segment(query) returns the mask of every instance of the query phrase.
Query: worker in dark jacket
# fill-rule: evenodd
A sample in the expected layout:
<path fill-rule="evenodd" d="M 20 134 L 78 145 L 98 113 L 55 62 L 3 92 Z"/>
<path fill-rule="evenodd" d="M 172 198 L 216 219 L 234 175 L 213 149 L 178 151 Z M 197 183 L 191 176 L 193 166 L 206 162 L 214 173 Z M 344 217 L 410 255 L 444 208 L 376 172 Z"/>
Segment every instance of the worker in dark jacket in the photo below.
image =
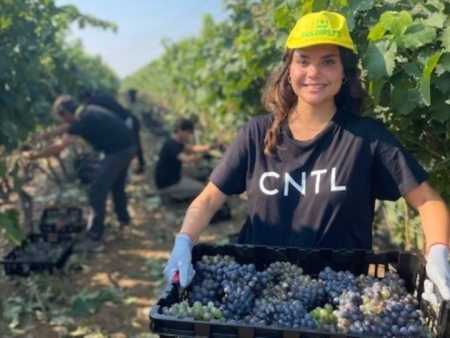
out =
<path fill-rule="evenodd" d="M 56 155 L 80 138 L 88 142 L 97 150 L 102 152 L 106 155 L 102 160 L 90 187 L 89 198 L 90 205 L 93 210 L 93 216 L 89 225 L 87 236 L 74 246 L 74 251 L 90 251 L 97 252 L 103 249 L 101 241 L 104 230 L 104 224 L 107 195 L 111 190 L 116 213 L 122 229 L 129 226 L 130 218 L 127 208 L 127 196 L 125 190 L 126 177 L 129 165 L 136 152 L 136 148 L 133 134 L 117 116 L 108 110 L 96 105 L 91 105 L 84 107 L 79 107 L 75 101 L 68 95 L 62 95 L 55 100 L 53 107 L 55 115 L 66 124 L 56 128 L 52 135 L 53 137 L 62 136 L 60 140 L 43 150 L 38 152 L 31 151 L 23 152 L 25 158 L 32 160 Z"/>
<path fill-rule="evenodd" d="M 127 126 L 132 130 L 134 137 L 137 149 L 136 153 L 138 160 L 138 167 L 134 171 L 134 173 L 139 174 L 143 173 L 145 169 L 145 160 L 143 154 L 140 137 L 140 123 L 137 117 L 129 110 L 124 107 L 111 95 L 105 92 L 97 92 L 83 91 L 79 98 L 83 105 L 88 105 L 90 104 L 99 106 L 107 109 L 115 114 L 123 120 Z"/>

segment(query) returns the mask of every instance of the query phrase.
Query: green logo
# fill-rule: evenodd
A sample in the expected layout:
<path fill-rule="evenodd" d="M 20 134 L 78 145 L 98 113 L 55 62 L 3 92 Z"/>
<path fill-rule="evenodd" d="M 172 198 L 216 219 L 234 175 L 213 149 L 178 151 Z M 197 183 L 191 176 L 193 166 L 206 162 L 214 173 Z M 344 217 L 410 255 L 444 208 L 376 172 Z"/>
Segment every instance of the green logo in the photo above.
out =
<path fill-rule="evenodd" d="M 329 23 L 328 20 L 322 19 L 320 20 L 318 20 L 316 26 L 317 29 L 324 28 L 328 28 Z"/>

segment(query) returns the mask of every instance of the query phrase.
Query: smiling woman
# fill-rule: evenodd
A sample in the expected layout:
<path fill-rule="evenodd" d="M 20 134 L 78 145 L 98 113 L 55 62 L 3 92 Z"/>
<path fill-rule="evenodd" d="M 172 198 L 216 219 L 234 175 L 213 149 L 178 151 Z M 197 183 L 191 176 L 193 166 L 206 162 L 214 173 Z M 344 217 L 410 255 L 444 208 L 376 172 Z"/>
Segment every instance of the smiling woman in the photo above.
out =
<path fill-rule="evenodd" d="M 334 45 L 322 45 L 318 46 L 307 47 L 293 51 L 292 63 L 289 65 L 289 78 L 292 88 L 298 99 L 297 105 L 293 115 L 296 118 L 291 120 L 294 136 L 295 138 L 297 130 L 301 137 L 302 129 L 319 128 L 323 128 L 335 113 L 336 107 L 334 100 L 335 95 L 339 92 L 345 79 L 344 68 L 341 61 L 338 47 Z M 299 129 L 295 128 L 296 119 L 302 122 Z"/>
<path fill-rule="evenodd" d="M 164 271 L 166 279 L 170 283 L 174 274 L 179 271 L 181 285 L 186 288 L 195 274 L 191 262 L 191 252 L 193 245 L 210 221 L 213 214 L 226 201 L 227 196 L 247 192 L 249 216 L 241 231 L 238 243 L 264 246 L 371 250 L 375 200 L 396 200 L 402 197 L 419 212 L 429 249 L 427 272 L 446 299 L 450 299 L 450 267 L 447 262 L 450 217 L 446 205 L 427 183 L 428 174 L 387 129 L 379 122 L 371 118 L 361 116 L 363 103 L 366 94 L 359 80 L 358 61 L 345 19 L 341 14 L 330 12 L 319 12 L 303 15 L 289 35 L 281 65 L 270 78 L 263 94 L 263 101 L 271 114 L 257 117 L 247 123 L 240 129 L 234 142 L 227 150 L 211 175 L 209 183 L 188 209 L 170 258 Z M 340 34 L 329 34 L 330 30 L 337 30 Z"/>

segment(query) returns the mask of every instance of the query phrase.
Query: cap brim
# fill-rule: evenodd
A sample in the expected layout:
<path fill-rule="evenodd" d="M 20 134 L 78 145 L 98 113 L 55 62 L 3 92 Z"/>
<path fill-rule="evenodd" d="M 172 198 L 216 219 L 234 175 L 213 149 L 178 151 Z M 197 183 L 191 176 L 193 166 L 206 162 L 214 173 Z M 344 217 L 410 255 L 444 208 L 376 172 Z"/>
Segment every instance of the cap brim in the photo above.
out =
<path fill-rule="evenodd" d="M 286 48 L 291 49 L 298 49 L 319 45 L 325 45 L 323 44 L 335 45 L 349 49 L 354 52 L 355 52 L 355 47 L 347 44 L 334 41 L 326 40 L 318 40 L 320 41 L 315 41 L 307 42 L 303 41 L 302 43 L 289 43 L 289 41 L 286 45 Z"/>

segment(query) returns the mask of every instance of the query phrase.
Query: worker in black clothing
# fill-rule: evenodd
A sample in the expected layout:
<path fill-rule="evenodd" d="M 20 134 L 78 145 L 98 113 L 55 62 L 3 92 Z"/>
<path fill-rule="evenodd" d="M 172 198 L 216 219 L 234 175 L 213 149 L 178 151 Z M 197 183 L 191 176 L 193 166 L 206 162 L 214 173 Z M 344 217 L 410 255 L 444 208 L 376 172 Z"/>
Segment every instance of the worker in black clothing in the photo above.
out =
<path fill-rule="evenodd" d="M 183 163 L 195 163 L 200 162 L 203 158 L 201 154 L 207 152 L 212 148 L 207 144 L 190 144 L 194 133 L 194 124 L 189 120 L 185 118 L 180 118 L 175 121 L 172 134 L 164 143 L 161 148 L 155 170 L 155 183 L 158 189 L 160 195 L 175 201 L 181 201 L 194 198 L 204 189 L 204 183 L 183 174 Z"/>
<path fill-rule="evenodd" d="M 122 229 L 129 226 L 130 218 L 127 208 L 127 196 L 125 190 L 125 183 L 129 165 L 136 152 L 136 148 L 133 134 L 115 114 L 99 106 L 91 105 L 84 107 L 80 106 L 68 95 L 62 95 L 56 99 L 53 108 L 54 114 L 66 124 L 60 126 L 53 132 L 52 136 L 62 136 L 61 140 L 38 152 L 31 151 L 23 152 L 25 158 L 32 160 L 56 155 L 73 143 L 80 137 L 89 143 L 97 150 L 102 152 L 106 155 L 102 160 L 90 187 L 89 202 L 94 214 L 88 227 L 88 232 L 86 237 L 74 246 L 74 251 L 92 251 L 97 252 L 102 250 L 101 238 L 104 231 L 104 224 L 107 194 L 112 191 L 115 210 Z"/>
<path fill-rule="evenodd" d="M 144 172 L 145 166 L 145 162 L 142 149 L 140 137 L 140 123 L 138 118 L 129 110 L 124 107 L 111 95 L 105 92 L 97 92 L 83 91 L 79 97 L 80 101 L 83 105 L 96 105 L 105 108 L 114 113 L 124 121 L 125 123 L 133 132 L 137 150 L 136 153 L 138 160 L 138 167 L 134 171 L 135 174 L 140 174 Z"/>

